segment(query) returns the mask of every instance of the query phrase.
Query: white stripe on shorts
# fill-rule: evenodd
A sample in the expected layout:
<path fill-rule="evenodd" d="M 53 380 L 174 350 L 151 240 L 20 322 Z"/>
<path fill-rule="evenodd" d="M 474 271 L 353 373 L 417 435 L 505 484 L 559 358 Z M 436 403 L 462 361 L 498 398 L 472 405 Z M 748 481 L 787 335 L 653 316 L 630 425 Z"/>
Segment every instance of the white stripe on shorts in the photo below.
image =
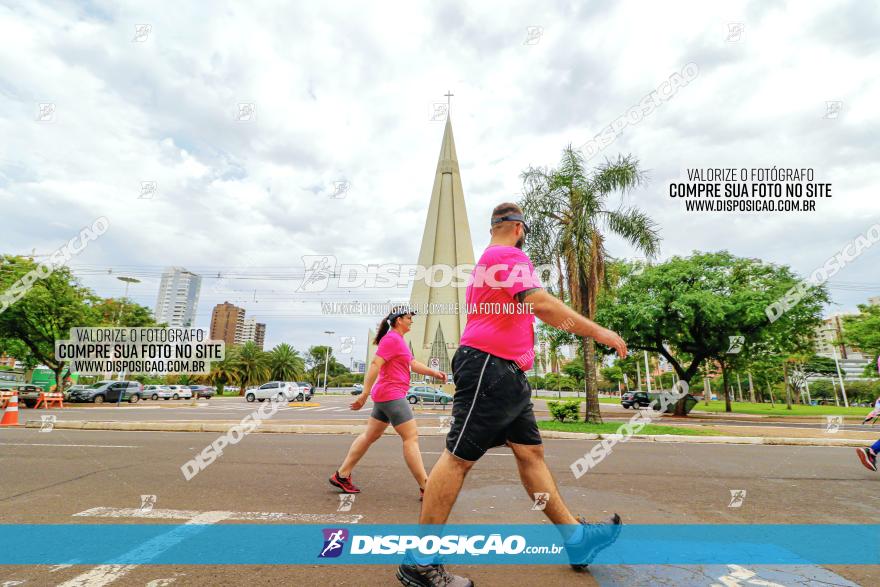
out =
<path fill-rule="evenodd" d="M 484 372 L 491 355 L 487 353 L 487 357 L 481 370 L 473 400 L 455 445 L 452 452 L 454 454 L 463 436 L 472 411 L 477 401 L 479 391 Z"/>

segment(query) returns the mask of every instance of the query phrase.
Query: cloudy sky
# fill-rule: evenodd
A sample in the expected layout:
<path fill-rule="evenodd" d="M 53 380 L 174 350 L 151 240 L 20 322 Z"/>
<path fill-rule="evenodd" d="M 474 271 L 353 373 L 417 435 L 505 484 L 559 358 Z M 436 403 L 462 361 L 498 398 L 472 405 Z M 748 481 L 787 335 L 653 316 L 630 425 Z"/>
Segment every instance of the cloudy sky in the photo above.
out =
<path fill-rule="evenodd" d="M 880 125 L 877 114 L 880 11 L 875 3 L 855 1 L 705 3 L 585 2 L 302 3 L 297 7 L 248 2 L 184 3 L 3 3 L 0 16 L 0 252 L 49 254 L 100 215 L 108 218 L 111 229 L 70 263 L 84 283 L 106 297 L 123 294 L 119 274 L 141 277 L 130 298 L 153 308 L 162 268 L 175 264 L 205 276 L 196 325 L 207 327 L 214 303 L 231 300 L 268 325 L 267 344 L 287 341 L 302 349 L 327 341 L 324 329 L 356 338 L 355 357 L 363 357 L 366 330 L 377 318 L 323 317 L 316 294 L 296 294 L 303 255 L 334 255 L 340 263 L 416 263 L 444 124 L 431 117 L 452 90 L 452 119 L 474 245 L 479 253 L 488 241 L 486 218 L 496 202 L 521 197 L 520 173 L 529 166 L 554 166 L 565 144 L 583 145 L 691 62 L 699 74 L 618 136 L 593 161 L 631 153 L 648 173 L 649 181 L 624 199 L 651 214 L 663 232 L 661 258 L 716 249 L 790 265 L 805 276 L 880 219 Z M 818 201 L 815 213 L 696 213 L 669 197 L 665 187 L 694 167 L 775 167 L 814 168 L 816 181 L 832 183 L 832 198 Z M 874 246 L 832 278 L 833 311 L 849 311 L 880 291 L 880 246 Z M 396 291 L 329 292 L 326 300 L 408 298 L 406 288 Z M 633 255 L 627 245 L 612 239 L 610 252 L 622 258 Z M 240 120 L 240 104 L 254 104 L 252 120 Z M 330 198 L 340 180 L 350 185 L 343 198 Z M 155 182 L 156 193 L 142 193 L 142 182 Z"/>

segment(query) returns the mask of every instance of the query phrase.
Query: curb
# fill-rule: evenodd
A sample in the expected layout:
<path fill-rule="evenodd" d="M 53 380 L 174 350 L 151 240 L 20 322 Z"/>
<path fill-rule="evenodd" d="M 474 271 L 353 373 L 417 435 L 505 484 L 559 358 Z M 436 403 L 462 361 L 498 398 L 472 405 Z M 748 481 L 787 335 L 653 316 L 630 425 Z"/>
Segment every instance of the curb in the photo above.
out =
<path fill-rule="evenodd" d="M 745 445 L 775 445 L 841 447 L 865 447 L 870 441 L 855 439 L 765 437 L 698 436 L 674 435 L 633 435 L 628 439 L 645 442 Z M 143 422 L 62 420 L 54 422 L 53 427 L 57 429 L 119 431 L 205 432 L 222 434 L 239 425 L 239 422 Z M 358 434 L 366 430 L 366 425 L 318 425 L 262 423 L 252 432 L 275 434 Z M 541 431 L 542 438 L 551 439 L 598 440 L 613 439 L 626 442 L 626 435 L 585 433 L 554 431 Z M 448 430 L 441 427 L 419 427 L 420 436 L 445 436 Z M 27 420 L 24 428 L 40 428 L 43 424 L 41 420 Z M 389 427 L 385 432 L 386 435 L 396 435 L 395 431 Z"/>

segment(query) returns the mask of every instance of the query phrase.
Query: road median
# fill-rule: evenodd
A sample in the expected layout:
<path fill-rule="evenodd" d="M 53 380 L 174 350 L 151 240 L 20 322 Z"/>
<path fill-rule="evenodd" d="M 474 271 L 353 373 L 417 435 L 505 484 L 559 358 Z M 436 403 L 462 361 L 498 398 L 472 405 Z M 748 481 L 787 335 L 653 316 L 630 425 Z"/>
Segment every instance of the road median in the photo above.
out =
<path fill-rule="evenodd" d="M 745 436 L 691 436 L 668 434 L 634 435 L 629 440 L 642 442 L 719 444 L 848 447 L 859 447 L 867 445 L 865 440 L 841 438 L 808 438 Z M 61 430 L 115 431 L 225 433 L 241 423 L 237 421 L 209 421 L 144 422 L 60 420 L 53 423 L 53 428 Z M 336 424 L 304 424 L 262 423 L 252 433 L 285 434 L 358 434 L 366 430 L 366 425 Z M 620 440 L 623 435 L 602 433 L 586 433 L 544 430 L 541 434 L 546 439 L 584 440 L 591 441 L 615 438 Z M 440 427 L 419 426 L 420 436 L 445 436 L 448 430 Z M 25 428 L 45 428 L 45 423 L 41 420 L 27 420 Z M 395 431 L 389 427 L 384 434 L 395 435 Z"/>

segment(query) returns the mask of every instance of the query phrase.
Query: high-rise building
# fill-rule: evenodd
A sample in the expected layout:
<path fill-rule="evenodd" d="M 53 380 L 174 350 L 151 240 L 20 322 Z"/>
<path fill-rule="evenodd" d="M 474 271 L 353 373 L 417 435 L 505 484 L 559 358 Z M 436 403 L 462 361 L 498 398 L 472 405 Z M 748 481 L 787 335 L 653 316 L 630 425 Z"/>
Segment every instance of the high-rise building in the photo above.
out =
<path fill-rule="evenodd" d="M 212 313 L 210 332 L 210 338 L 213 340 L 223 340 L 228 347 L 234 344 L 240 344 L 245 324 L 245 310 L 227 302 L 215 306 Z"/>
<path fill-rule="evenodd" d="M 167 323 L 169 327 L 192 327 L 194 322 L 201 284 L 201 277 L 181 267 L 169 267 L 162 275 L 155 312 L 155 318 L 158 323 Z"/>
<path fill-rule="evenodd" d="M 255 323 L 255 330 L 254 341 L 257 346 L 262 350 L 264 347 L 265 340 L 266 326 L 264 323 Z"/>
<path fill-rule="evenodd" d="M 246 342 L 254 342 L 261 350 L 264 347 L 266 324 L 256 322 L 256 319 L 250 318 L 252 319 L 243 319 L 243 323 L 236 344 L 243 344 Z"/>
<path fill-rule="evenodd" d="M 252 319 L 243 318 L 243 322 L 236 338 L 236 344 L 242 344 L 249 341 L 254 341 L 255 337 L 256 324 L 256 320 L 251 318 Z M 246 311 L 242 310 L 242 318 L 244 315 Z"/>
<path fill-rule="evenodd" d="M 447 118 L 439 156 L 418 259 L 418 264 L 424 267 L 439 266 L 457 267 L 461 265 L 474 265 L 474 254 L 459 167 L 454 141 L 451 120 Z M 428 365 L 434 360 L 439 362 L 439 370 L 451 373 L 451 359 L 457 348 L 467 320 L 465 313 L 465 287 L 456 287 L 454 280 L 442 287 L 429 287 L 425 280 L 417 280 L 413 286 L 410 301 L 415 308 L 444 307 L 453 309 L 444 313 L 420 313 L 407 337 L 416 360 Z M 368 344 L 367 365 L 371 362 L 376 346 Z M 369 341 L 373 339 L 371 331 Z"/>
<path fill-rule="evenodd" d="M 830 317 L 825 319 L 821 325 L 816 328 L 815 351 L 817 355 L 826 357 L 833 358 L 836 350 L 837 357 L 842 360 L 849 359 L 855 359 L 860 360 L 864 358 L 860 350 L 851 346 L 843 344 L 843 314 L 835 314 Z"/>

